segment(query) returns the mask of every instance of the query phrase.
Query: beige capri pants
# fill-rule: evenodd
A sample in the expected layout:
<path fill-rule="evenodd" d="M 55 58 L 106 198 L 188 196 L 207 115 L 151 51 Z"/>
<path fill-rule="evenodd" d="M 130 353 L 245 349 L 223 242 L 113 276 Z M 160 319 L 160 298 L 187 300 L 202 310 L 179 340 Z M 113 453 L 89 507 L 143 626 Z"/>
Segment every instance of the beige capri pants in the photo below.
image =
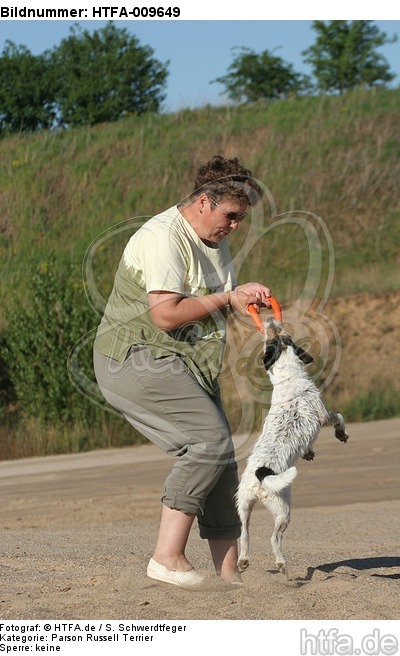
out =
<path fill-rule="evenodd" d="M 201 385 L 179 356 L 174 355 L 153 360 L 148 348 L 142 345 L 132 346 L 123 364 L 94 351 L 94 367 L 97 380 L 103 395 L 109 404 L 122 413 L 137 430 L 166 453 L 178 458 L 165 482 L 160 501 L 170 508 L 197 516 L 201 538 L 208 539 L 234 539 L 240 536 L 240 522 L 236 511 L 234 499 L 238 484 L 238 474 L 230 428 L 219 397 L 211 397 Z"/>

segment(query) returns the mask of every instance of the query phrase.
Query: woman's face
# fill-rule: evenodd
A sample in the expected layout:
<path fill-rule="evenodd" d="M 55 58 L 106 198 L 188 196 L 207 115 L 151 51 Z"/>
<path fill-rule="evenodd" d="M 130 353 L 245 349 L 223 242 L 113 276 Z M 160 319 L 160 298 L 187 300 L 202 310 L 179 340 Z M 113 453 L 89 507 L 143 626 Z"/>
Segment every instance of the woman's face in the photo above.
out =
<path fill-rule="evenodd" d="M 224 238 L 228 236 L 232 230 L 236 230 L 241 220 L 245 219 L 248 203 L 244 201 L 229 199 L 223 199 L 218 204 L 214 201 L 208 198 L 204 205 L 202 226 L 204 229 L 204 234 L 201 235 L 202 238 L 214 243 L 218 243 Z"/>

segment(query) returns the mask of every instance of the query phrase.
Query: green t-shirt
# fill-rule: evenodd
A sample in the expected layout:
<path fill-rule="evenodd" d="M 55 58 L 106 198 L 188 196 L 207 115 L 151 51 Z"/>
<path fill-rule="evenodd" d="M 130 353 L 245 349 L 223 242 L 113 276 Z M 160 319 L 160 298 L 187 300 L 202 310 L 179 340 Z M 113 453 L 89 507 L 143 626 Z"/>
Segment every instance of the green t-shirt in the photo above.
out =
<path fill-rule="evenodd" d="M 131 346 L 137 344 L 146 344 L 154 359 L 178 354 L 203 386 L 211 393 L 217 393 L 216 380 L 221 369 L 226 335 L 226 310 L 218 310 L 202 321 L 191 323 L 170 331 L 161 330 L 151 318 L 147 294 L 152 291 L 168 291 L 178 293 L 184 296 L 201 295 L 232 290 L 236 285 L 231 257 L 226 238 L 214 248 L 205 244 L 181 214 L 178 207 L 174 206 L 150 219 L 132 236 L 125 248 L 115 277 L 113 289 L 97 332 L 94 348 L 99 352 L 120 362 L 124 361 Z"/>

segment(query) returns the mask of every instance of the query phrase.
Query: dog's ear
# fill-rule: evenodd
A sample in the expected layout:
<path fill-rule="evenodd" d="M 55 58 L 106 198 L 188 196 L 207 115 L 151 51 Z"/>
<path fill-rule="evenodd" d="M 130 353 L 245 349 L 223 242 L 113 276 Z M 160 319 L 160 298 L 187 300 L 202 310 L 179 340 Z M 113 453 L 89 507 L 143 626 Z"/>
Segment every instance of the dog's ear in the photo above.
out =
<path fill-rule="evenodd" d="M 263 358 L 263 362 L 266 369 L 267 370 L 278 360 L 281 353 L 281 340 L 277 338 L 277 339 L 267 342 L 266 347 L 265 353 Z"/>
<path fill-rule="evenodd" d="M 314 361 L 313 357 L 301 348 L 301 347 L 294 345 L 296 354 L 300 359 L 303 363 L 307 365 L 312 363 Z"/>
<path fill-rule="evenodd" d="M 289 338 L 284 338 L 284 341 L 287 346 L 292 346 L 296 354 L 299 358 L 305 365 L 310 364 L 315 361 L 314 360 L 311 355 L 310 355 L 299 346 L 298 346 L 288 337 Z"/>

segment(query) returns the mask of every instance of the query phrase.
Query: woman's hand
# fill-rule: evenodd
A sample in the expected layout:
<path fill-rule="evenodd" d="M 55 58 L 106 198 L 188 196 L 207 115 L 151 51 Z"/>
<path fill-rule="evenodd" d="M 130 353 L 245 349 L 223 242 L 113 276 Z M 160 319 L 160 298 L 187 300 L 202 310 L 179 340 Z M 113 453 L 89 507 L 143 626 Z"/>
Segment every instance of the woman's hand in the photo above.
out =
<path fill-rule="evenodd" d="M 271 307 L 269 300 L 268 300 L 271 295 L 271 289 L 259 283 L 250 282 L 239 286 L 230 293 L 230 303 L 233 309 L 239 312 L 245 316 L 249 316 L 248 307 L 250 304 L 254 305 L 258 311 L 262 307 Z"/>
<path fill-rule="evenodd" d="M 249 314 L 247 308 L 250 304 L 254 304 L 258 312 L 261 307 L 272 308 L 269 299 L 271 295 L 271 291 L 269 287 L 256 282 L 250 282 L 238 286 L 231 294 L 231 306 L 245 315 Z"/>

